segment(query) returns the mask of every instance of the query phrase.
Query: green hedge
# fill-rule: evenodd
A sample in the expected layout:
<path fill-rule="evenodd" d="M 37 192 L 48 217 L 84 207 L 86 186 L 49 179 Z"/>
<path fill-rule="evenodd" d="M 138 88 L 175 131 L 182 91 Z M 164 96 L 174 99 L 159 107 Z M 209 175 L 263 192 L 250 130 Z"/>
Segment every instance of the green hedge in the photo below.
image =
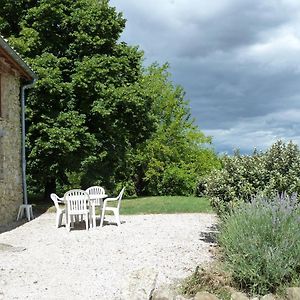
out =
<path fill-rule="evenodd" d="M 237 152 L 232 156 L 224 156 L 222 159 L 222 169 L 213 171 L 207 176 L 202 178 L 198 185 L 198 195 L 203 196 L 210 196 L 213 204 L 219 212 L 235 206 L 240 202 L 249 202 L 253 196 L 261 193 L 268 196 L 284 192 L 291 194 L 295 192 L 300 193 L 300 152 L 298 146 L 292 142 L 286 143 L 278 141 L 265 152 L 260 152 L 254 151 L 252 155 L 242 155 Z"/>

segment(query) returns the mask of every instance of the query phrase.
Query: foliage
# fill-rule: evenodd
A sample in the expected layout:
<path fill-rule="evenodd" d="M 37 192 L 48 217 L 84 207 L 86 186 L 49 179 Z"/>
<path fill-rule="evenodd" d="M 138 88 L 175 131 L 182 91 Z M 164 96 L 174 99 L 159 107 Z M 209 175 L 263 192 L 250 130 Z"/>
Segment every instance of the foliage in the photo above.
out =
<path fill-rule="evenodd" d="M 136 83 L 141 74 L 142 53 L 135 47 L 131 47 L 117 41 L 125 25 L 125 19 L 110 6 L 107 1 L 86 0 L 72 1 L 50 0 L 52 1 L 18 1 L 19 15 L 17 27 L 13 18 L 5 19 L 0 22 L 11 43 L 27 60 L 39 76 L 39 80 L 29 95 L 27 107 L 28 127 L 27 143 L 29 152 L 28 159 L 28 171 L 30 175 L 30 186 L 35 186 L 37 190 L 46 188 L 46 194 L 58 187 L 67 188 L 70 183 L 68 173 L 77 172 L 81 177 L 81 186 L 89 185 L 96 177 L 104 186 L 114 185 L 117 168 L 124 167 L 125 154 L 149 135 L 148 130 L 151 123 L 148 117 L 149 103 L 138 95 Z M 6 12 L 11 12 L 13 8 L 8 1 L 5 6 Z"/>
<path fill-rule="evenodd" d="M 1 0 L 0 21 L 0 31 L 2 35 L 7 37 L 8 36 L 15 34 L 15 33 L 20 31 L 20 22 L 26 13 L 29 8 L 33 7 L 37 4 L 37 0 Z"/>
<path fill-rule="evenodd" d="M 23 0 L 5 1 L 0 14 L 0 29 L 10 42 L 26 59 L 38 75 L 39 79 L 27 97 L 27 111 L 28 185 L 32 192 L 45 191 L 45 197 L 55 190 L 60 193 L 76 185 L 85 188 L 93 184 L 99 184 L 111 191 L 117 191 L 121 186 L 126 185 L 126 192 L 132 195 L 144 193 L 161 194 L 190 194 L 194 192 L 198 177 L 214 167 L 218 162 L 213 151 L 205 146 L 210 140 L 194 125 L 184 93 L 183 89 L 172 84 L 166 66 L 153 65 L 147 71 L 142 68 L 143 52 L 118 40 L 125 26 L 125 18 L 109 5 L 109 0 L 51 0 L 45 1 Z"/>
<path fill-rule="evenodd" d="M 281 197 L 270 198 L 258 197 L 249 203 L 243 203 L 229 214 L 222 218 L 218 240 L 223 252 L 226 269 L 232 274 L 234 280 L 241 288 L 253 293 L 264 294 L 271 292 L 276 292 L 276 290 L 287 284 L 294 284 L 300 281 L 300 262 L 299 258 L 300 248 L 300 206 L 295 196 L 289 197 L 283 193 Z"/>
<path fill-rule="evenodd" d="M 270 149 L 265 152 L 260 152 L 254 151 L 252 155 L 241 155 L 238 151 L 231 157 L 225 155 L 222 159 L 222 169 L 213 171 L 210 175 L 202 179 L 198 186 L 198 193 L 208 195 L 212 198 L 213 203 L 219 212 L 235 206 L 241 201 L 245 202 L 250 201 L 251 197 L 259 193 L 262 193 L 269 196 L 274 194 L 281 193 L 285 191 L 290 194 L 295 192 L 300 193 L 300 152 L 298 146 L 291 142 L 286 144 L 281 141 L 277 141 Z"/>
<path fill-rule="evenodd" d="M 138 191 L 146 194 L 157 195 L 189 195 L 194 194 L 198 179 L 201 175 L 218 166 L 219 162 L 213 150 L 207 147 L 211 142 L 211 138 L 206 136 L 198 129 L 190 115 L 190 109 L 187 102 L 184 98 L 184 90 L 179 86 L 175 86 L 170 80 L 170 75 L 167 64 L 160 67 L 154 64 L 148 68 L 142 82 L 142 90 L 146 93 L 145 97 L 151 98 L 153 103 L 151 113 L 155 122 L 156 129 L 150 138 L 138 148 L 135 158 L 135 178 Z"/>

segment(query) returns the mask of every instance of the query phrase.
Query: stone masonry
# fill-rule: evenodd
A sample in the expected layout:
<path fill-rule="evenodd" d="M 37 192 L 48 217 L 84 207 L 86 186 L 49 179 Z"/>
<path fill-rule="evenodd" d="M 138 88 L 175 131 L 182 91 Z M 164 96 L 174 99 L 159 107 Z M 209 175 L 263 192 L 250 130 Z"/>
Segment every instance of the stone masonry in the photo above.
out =
<path fill-rule="evenodd" d="M 21 122 L 20 118 L 21 114 L 20 97 L 20 80 L 19 75 L 4 71 L 0 67 L 1 94 L 0 139 L 0 225 L 3 225 L 15 220 L 20 204 L 22 204 L 22 180 L 21 157 Z M 0 65 L 5 62 L 0 61 Z"/>

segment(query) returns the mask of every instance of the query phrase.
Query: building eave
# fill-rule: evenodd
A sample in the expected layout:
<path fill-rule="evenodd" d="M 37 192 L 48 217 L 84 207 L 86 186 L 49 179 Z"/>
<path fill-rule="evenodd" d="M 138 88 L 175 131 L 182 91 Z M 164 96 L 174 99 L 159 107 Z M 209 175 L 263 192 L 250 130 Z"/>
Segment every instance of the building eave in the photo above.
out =
<path fill-rule="evenodd" d="M 30 68 L 25 62 L 17 53 L 14 49 L 9 46 L 9 44 L 0 36 L 0 56 L 3 56 L 6 61 L 16 70 L 17 70 L 21 77 L 28 81 L 32 81 L 35 79 L 37 79 L 37 75 Z"/>

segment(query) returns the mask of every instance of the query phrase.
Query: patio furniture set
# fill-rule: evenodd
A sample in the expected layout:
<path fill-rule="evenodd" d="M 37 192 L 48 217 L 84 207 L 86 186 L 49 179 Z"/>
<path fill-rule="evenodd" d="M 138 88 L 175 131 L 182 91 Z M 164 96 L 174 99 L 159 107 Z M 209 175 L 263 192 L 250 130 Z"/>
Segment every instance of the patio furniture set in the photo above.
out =
<path fill-rule="evenodd" d="M 100 207 L 100 227 L 102 227 L 106 211 L 112 211 L 115 217 L 117 225 L 120 226 L 120 219 L 119 214 L 120 206 L 123 195 L 125 188 L 123 188 L 117 197 L 112 198 L 105 194 L 104 188 L 99 186 L 92 186 L 86 190 L 76 189 L 70 190 L 65 193 L 63 197 L 58 197 L 54 192 L 50 196 L 54 203 L 56 208 L 56 227 L 61 227 L 63 215 L 65 214 L 66 222 L 66 227 L 69 232 L 72 226 L 74 228 L 74 222 L 81 221 L 85 221 L 87 231 L 90 228 L 96 228 L 96 207 Z M 113 202 L 117 202 L 117 206 L 108 206 Z M 63 209 L 59 204 L 64 204 L 65 206 Z"/>

